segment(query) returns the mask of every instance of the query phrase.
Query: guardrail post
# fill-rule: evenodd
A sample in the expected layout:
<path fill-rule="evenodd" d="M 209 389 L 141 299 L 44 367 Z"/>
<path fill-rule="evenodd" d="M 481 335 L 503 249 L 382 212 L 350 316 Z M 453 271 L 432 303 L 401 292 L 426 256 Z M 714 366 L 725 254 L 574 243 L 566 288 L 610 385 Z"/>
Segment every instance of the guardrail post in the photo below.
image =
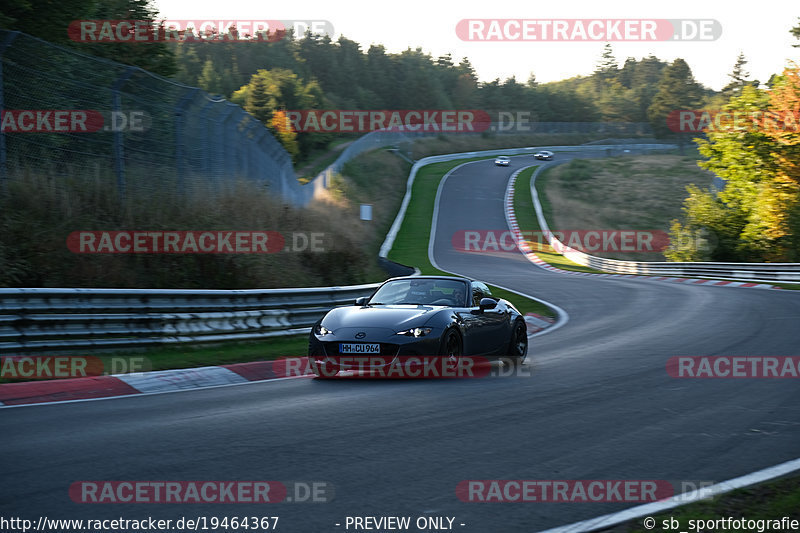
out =
<path fill-rule="evenodd" d="M 201 109 L 199 114 L 200 118 L 206 121 L 206 134 L 203 138 L 204 142 L 202 144 L 201 148 L 203 156 L 203 163 L 202 168 L 203 174 L 206 179 L 212 174 L 212 160 L 208 144 L 208 140 L 211 136 L 209 129 L 213 132 L 213 127 L 211 127 L 213 120 L 209 117 L 207 117 L 207 113 L 210 107 L 218 102 L 208 101 Z"/>
<path fill-rule="evenodd" d="M 228 145 L 229 137 L 227 129 L 227 122 L 235 108 L 229 107 L 221 116 L 219 120 L 219 138 L 216 143 L 217 151 L 217 160 L 221 170 L 220 171 L 218 179 L 219 182 L 230 181 L 230 171 L 228 157 L 229 149 Z"/>
<path fill-rule="evenodd" d="M 256 130 L 255 134 L 252 140 L 252 146 L 250 152 L 250 156 L 256 160 L 251 165 L 256 173 L 255 177 L 260 186 L 264 183 L 263 175 L 263 169 L 264 167 L 261 163 L 261 158 L 264 157 L 261 146 L 261 140 L 266 134 L 266 128 L 261 128 Z"/>
<path fill-rule="evenodd" d="M 0 194 L 6 193 L 7 185 L 7 157 L 5 133 L 0 128 Z M 3 58 L 6 50 L 17 36 L 20 32 L 12 31 L 0 46 L 0 110 L 5 110 L 4 89 L 3 66 Z"/>
<path fill-rule="evenodd" d="M 199 88 L 191 88 L 186 93 L 175 105 L 175 145 L 177 179 L 177 188 L 180 195 L 185 194 L 185 183 L 186 171 L 184 130 L 185 128 L 185 119 L 184 117 L 185 109 L 192 101 Z"/>
<path fill-rule="evenodd" d="M 243 143 L 240 148 L 241 164 L 244 174 L 249 181 L 254 179 L 251 169 L 251 159 L 253 156 L 251 147 L 253 139 L 250 132 L 255 128 L 261 124 L 251 118 L 247 120 L 250 124 L 246 126 L 243 132 L 244 137 L 246 141 L 251 141 L 247 144 Z"/>
<path fill-rule="evenodd" d="M 126 194 L 126 187 L 123 140 L 123 132 L 115 130 L 113 133 L 113 146 L 115 173 L 117 178 L 118 192 L 120 202 L 124 201 Z M 120 89 L 135 71 L 135 67 L 128 67 L 114 82 L 112 86 L 112 123 L 114 118 L 121 110 L 121 104 Z"/>

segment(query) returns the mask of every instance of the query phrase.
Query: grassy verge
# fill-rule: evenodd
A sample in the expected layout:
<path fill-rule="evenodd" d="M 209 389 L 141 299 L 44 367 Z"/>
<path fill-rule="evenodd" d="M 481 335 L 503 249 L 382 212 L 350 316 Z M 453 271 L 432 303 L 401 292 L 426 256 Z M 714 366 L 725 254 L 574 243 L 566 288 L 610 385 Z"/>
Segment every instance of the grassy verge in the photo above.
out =
<path fill-rule="evenodd" d="M 389 254 L 389 259 L 402 264 L 416 266 L 424 274 L 432 274 L 451 275 L 432 267 L 428 257 L 428 245 L 437 189 L 444 175 L 453 168 L 466 162 L 485 159 L 485 156 L 432 164 L 421 168 L 417 174 L 412 189 L 412 199 L 409 204 L 400 230 Z M 512 302 L 522 314 L 531 312 L 546 316 L 556 317 L 555 311 L 537 301 L 522 297 L 509 291 L 493 286 L 491 288 L 494 295 Z"/>
<path fill-rule="evenodd" d="M 380 149 L 360 155 L 347 163 L 342 170 L 342 178 L 344 182 L 343 192 L 353 209 L 358 209 L 361 204 L 371 204 L 373 220 L 361 222 L 370 229 L 369 238 L 361 243 L 364 248 L 371 257 L 377 258 L 380 247 L 393 222 L 394 218 L 399 210 L 405 193 L 405 185 L 412 165 L 386 149 Z"/>
<path fill-rule="evenodd" d="M 674 531 L 697 531 L 689 527 L 691 520 L 711 520 L 729 517 L 751 520 L 780 520 L 784 517 L 800 521 L 800 476 L 794 476 L 764 483 L 748 488 L 736 490 L 718 497 L 673 509 L 660 514 L 652 515 L 655 520 L 655 529 L 648 529 L 643 526 L 644 517 L 630 521 L 604 531 L 615 533 L 642 533 L 669 529 Z M 705 532 L 729 532 L 735 529 L 722 527 L 701 529 Z M 790 531 L 781 527 L 773 528 L 764 531 Z M 737 530 L 742 531 L 758 531 L 758 528 L 750 529 L 745 527 Z M 671 524 L 668 529 L 664 524 Z"/>
<path fill-rule="evenodd" d="M 536 234 L 541 231 L 530 194 L 530 182 L 536 167 L 532 167 L 523 171 L 518 175 L 514 188 L 514 211 L 520 231 Z M 558 268 L 580 272 L 601 273 L 600 271 L 575 263 L 555 251 L 547 243 L 529 242 L 531 247 L 542 260 Z M 545 171 L 537 177 L 537 190 L 540 194 L 540 201 L 546 221 L 550 216 L 549 211 L 551 206 L 543 200 L 543 195 L 541 195 L 542 185 L 540 181 L 547 171 Z"/>
<path fill-rule="evenodd" d="M 539 188 L 541 200 L 551 203 L 553 208 L 546 219 L 553 229 L 640 230 L 668 234 L 672 220 L 682 218 L 687 186 L 692 185 L 705 189 L 711 185 L 713 174 L 697 166 L 697 157 L 660 154 L 630 155 L 597 159 L 577 159 L 551 169 L 548 173 L 547 186 Z M 664 255 L 658 250 L 623 251 L 601 248 L 591 253 L 596 256 L 629 261 L 666 261 Z"/>

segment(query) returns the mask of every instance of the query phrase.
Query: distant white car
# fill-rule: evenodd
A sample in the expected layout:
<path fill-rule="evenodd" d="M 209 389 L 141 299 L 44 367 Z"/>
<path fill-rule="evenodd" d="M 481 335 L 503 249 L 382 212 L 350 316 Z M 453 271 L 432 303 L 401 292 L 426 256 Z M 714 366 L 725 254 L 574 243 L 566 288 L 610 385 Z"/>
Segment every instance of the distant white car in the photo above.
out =
<path fill-rule="evenodd" d="M 540 151 L 535 154 L 534 153 L 534 158 L 538 160 L 553 160 L 553 158 L 554 154 L 552 152 L 548 151 Z"/>
<path fill-rule="evenodd" d="M 495 165 L 500 166 L 508 166 L 510 163 L 510 158 L 507 156 L 498 156 L 495 160 Z"/>

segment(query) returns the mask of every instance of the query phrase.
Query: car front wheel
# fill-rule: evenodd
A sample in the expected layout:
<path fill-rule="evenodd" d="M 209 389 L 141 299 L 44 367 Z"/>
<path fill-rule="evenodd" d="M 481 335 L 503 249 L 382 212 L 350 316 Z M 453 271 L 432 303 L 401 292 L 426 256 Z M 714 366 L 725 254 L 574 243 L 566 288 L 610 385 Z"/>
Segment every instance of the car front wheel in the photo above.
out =
<path fill-rule="evenodd" d="M 509 345 L 508 356 L 511 365 L 514 366 L 520 365 L 525 359 L 527 355 L 528 347 L 527 327 L 523 320 L 517 320 L 512 331 Z"/>
<path fill-rule="evenodd" d="M 457 332 L 451 329 L 445 335 L 440 355 L 442 355 L 454 360 L 458 359 L 462 353 L 461 339 Z"/>

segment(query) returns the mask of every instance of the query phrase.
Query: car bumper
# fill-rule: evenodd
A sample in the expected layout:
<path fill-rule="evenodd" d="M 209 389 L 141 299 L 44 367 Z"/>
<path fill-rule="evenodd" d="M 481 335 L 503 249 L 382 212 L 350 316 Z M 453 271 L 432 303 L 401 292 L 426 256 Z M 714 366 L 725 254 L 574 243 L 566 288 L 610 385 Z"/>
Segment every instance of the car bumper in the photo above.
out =
<path fill-rule="evenodd" d="M 379 342 L 374 344 L 380 344 L 380 353 L 366 353 L 362 354 L 340 353 L 339 348 L 342 343 L 363 343 L 363 340 L 344 338 L 323 341 L 316 335 L 312 333 L 309 345 L 309 358 L 313 369 L 314 364 L 324 365 L 331 369 L 340 370 L 363 370 L 364 364 L 375 368 L 386 367 L 396 363 L 398 359 L 411 356 L 422 357 L 439 357 L 441 338 L 435 331 L 426 336 L 417 338 L 394 335 L 393 342 Z"/>

